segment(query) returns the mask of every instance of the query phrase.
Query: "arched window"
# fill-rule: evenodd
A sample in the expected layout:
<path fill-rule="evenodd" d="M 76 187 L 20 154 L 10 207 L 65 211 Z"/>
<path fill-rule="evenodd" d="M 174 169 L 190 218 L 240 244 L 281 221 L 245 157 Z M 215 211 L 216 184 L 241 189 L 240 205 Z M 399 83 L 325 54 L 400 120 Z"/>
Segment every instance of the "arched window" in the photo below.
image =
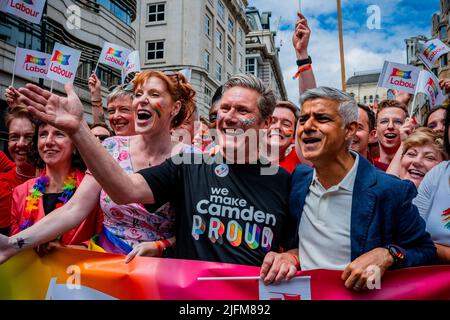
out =
<path fill-rule="evenodd" d="M 373 103 L 373 95 L 370 95 L 369 99 L 369 103 Z"/>

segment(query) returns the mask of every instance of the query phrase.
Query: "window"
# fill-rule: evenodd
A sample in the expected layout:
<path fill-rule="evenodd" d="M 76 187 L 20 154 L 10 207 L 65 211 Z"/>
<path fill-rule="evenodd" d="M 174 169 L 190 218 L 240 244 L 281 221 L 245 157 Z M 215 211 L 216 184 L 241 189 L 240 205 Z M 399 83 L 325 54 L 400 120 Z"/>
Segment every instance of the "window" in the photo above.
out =
<path fill-rule="evenodd" d="M 257 76 L 257 63 L 256 58 L 247 58 L 246 63 L 246 73 L 249 74 L 256 76 Z"/>
<path fill-rule="evenodd" d="M 204 101 L 206 105 L 210 106 L 212 102 L 212 91 L 209 87 L 205 85 L 204 94 Z"/>
<path fill-rule="evenodd" d="M 216 47 L 221 50 L 222 50 L 222 43 L 223 35 L 221 31 L 217 30 L 216 31 Z"/>
<path fill-rule="evenodd" d="M 367 104 L 367 96 L 364 96 L 363 100 L 364 104 Z"/>
<path fill-rule="evenodd" d="M 165 21 L 165 3 L 160 3 L 156 4 L 149 4 L 148 7 L 148 23 L 153 23 L 158 22 Z"/>
<path fill-rule="evenodd" d="M 370 95 L 369 100 L 369 101 L 372 105 L 373 101 L 373 95 Z"/>
<path fill-rule="evenodd" d="M 216 66 L 215 75 L 216 81 L 217 79 L 220 83 L 222 80 L 222 65 L 218 62 L 216 60 Z"/>
<path fill-rule="evenodd" d="M 376 102 L 379 103 L 380 102 L 380 98 L 378 94 L 376 96 Z"/>
<path fill-rule="evenodd" d="M 151 42 L 147 42 L 147 60 L 154 60 L 163 59 L 164 57 L 164 41 L 149 41 Z"/>
<path fill-rule="evenodd" d="M 447 30 L 445 25 L 444 25 L 440 27 L 439 34 L 440 40 L 445 41 L 447 38 Z"/>
<path fill-rule="evenodd" d="M 228 61 L 232 63 L 233 61 L 233 47 L 231 43 L 229 41 L 227 44 L 227 57 Z"/>
<path fill-rule="evenodd" d="M 211 34 L 211 18 L 207 15 L 205 15 L 204 26 L 204 31 L 206 35 L 210 36 Z"/>
<path fill-rule="evenodd" d="M 243 42 L 243 32 L 241 28 L 239 28 L 238 31 L 238 40 L 241 45 Z"/>
<path fill-rule="evenodd" d="M 211 6 L 214 6 L 214 0 L 208 0 Z"/>
<path fill-rule="evenodd" d="M 242 53 L 239 53 L 239 69 L 242 73 L 243 65 L 243 57 Z"/>
<path fill-rule="evenodd" d="M 234 21 L 230 18 L 228 18 L 228 29 L 229 33 L 234 34 Z"/>
<path fill-rule="evenodd" d="M 204 53 L 204 67 L 209 73 L 210 69 L 210 55 L 206 50 Z"/>
<path fill-rule="evenodd" d="M 100 5 L 102 6 L 113 14 L 122 21 L 128 25 L 131 25 L 131 13 L 124 7 L 119 4 L 121 3 L 117 1 L 115 2 L 111 0 L 97 0 L 96 2 Z"/>
<path fill-rule="evenodd" d="M 440 58 L 440 60 L 441 58 L 440 63 L 441 68 L 447 67 L 448 65 L 448 56 L 449 55 L 445 54 Z"/>
<path fill-rule="evenodd" d="M 223 3 L 219 0 L 218 3 L 217 12 L 220 18 L 223 20 L 225 19 L 225 7 Z"/>

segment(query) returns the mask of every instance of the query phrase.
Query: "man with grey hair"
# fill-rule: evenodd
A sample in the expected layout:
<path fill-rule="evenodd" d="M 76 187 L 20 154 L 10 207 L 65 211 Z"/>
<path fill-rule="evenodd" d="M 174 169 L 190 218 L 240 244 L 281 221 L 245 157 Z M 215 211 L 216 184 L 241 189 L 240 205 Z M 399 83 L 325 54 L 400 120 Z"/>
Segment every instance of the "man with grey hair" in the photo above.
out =
<path fill-rule="evenodd" d="M 305 158 L 314 164 L 314 168 L 303 165 L 298 166 L 293 174 L 290 201 L 290 211 L 297 223 L 295 223 L 297 248 L 281 254 L 271 253 L 267 255 L 261 269 L 261 275 L 266 283 L 292 278 L 299 267 L 303 270 L 316 269 L 333 269 L 344 270 L 342 277 L 346 287 L 358 291 L 367 288 L 367 284 L 373 282 L 377 275 L 381 277 L 387 269 L 397 267 L 408 267 L 433 263 L 436 259 L 436 250 L 412 200 L 418 192 L 410 181 L 403 181 L 376 169 L 363 157 L 348 148 L 357 129 L 358 107 L 356 103 L 351 97 L 336 89 L 320 87 L 308 91 L 301 96 L 301 111 L 297 131 L 297 140 Z"/>
<path fill-rule="evenodd" d="M 135 174 L 127 175 L 87 129 L 82 116 L 84 108 L 70 85 L 66 86 L 68 98 L 58 98 L 61 104 L 54 104 L 56 96 L 33 85 L 29 85 L 22 92 L 27 98 L 27 104 L 40 109 L 36 116 L 69 133 L 93 175 L 112 200 L 117 204 L 143 203 L 150 213 L 168 201 L 174 206 L 176 217 L 176 258 L 221 262 L 260 266 L 268 251 L 280 252 L 281 247 L 290 249 L 287 239 L 295 237 L 284 229 L 292 223 L 288 210 L 290 174 L 282 168 L 272 175 L 261 175 L 262 169 L 271 165 L 258 161 L 258 154 L 249 153 L 241 138 L 249 131 L 268 129 L 275 104 L 275 97 L 272 91 L 266 88 L 259 79 L 246 75 L 237 75 L 229 79 L 225 85 L 217 117 L 220 152 L 226 162 L 204 161 L 200 162 L 180 163 L 173 157 L 159 165 L 142 170 Z M 242 164 L 236 164 L 236 154 L 240 154 L 243 147 L 245 151 Z M 161 104 L 174 103 L 170 95 L 164 95 Z M 70 104 L 70 109 L 59 106 Z M 14 244 L 19 240 L 12 238 Z"/>

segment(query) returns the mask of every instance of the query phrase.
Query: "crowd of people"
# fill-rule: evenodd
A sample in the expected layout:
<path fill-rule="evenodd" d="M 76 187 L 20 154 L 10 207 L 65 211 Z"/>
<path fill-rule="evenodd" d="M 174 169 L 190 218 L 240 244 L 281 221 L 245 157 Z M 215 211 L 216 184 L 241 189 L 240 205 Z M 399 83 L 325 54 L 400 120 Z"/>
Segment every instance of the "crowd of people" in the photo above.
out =
<path fill-rule="evenodd" d="M 12 160 L 0 153 L 0 244 L 0 264 L 26 248 L 34 248 L 42 255 L 57 247 L 66 246 L 125 255 L 127 264 L 136 256 L 165 257 L 261 266 L 261 277 L 266 284 L 292 279 L 298 270 L 323 269 L 343 270 L 342 279 L 347 288 L 357 291 L 367 289 L 367 281 L 373 281 L 375 265 L 383 274 L 388 269 L 437 264 L 450 264 L 450 116 L 445 106 L 433 107 L 422 126 L 408 112 L 409 96 L 398 92 L 396 100 L 382 100 L 376 108 L 357 103 L 353 97 L 335 88 L 317 87 L 308 50 L 310 31 L 306 17 L 300 14 L 293 37 L 293 46 L 297 56 L 300 108 L 288 101 L 278 101 L 273 91 L 254 76 L 238 74 L 229 78 L 213 97 L 208 119 L 199 116 L 196 111 L 195 90 L 179 72 L 149 70 L 137 74 L 130 83 L 112 87 L 106 99 L 107 126 L 103 113 L 101 82 L 94 73 L 89 80 L 93 121 L 89 126 L 83 117 L 84 109 L 71 84 L 65 86 L 67 96 L 62 97 L 32 84 L 17 89 L 9 87 L 6 94 L 9 109 L 5 120 L 9 131 L 8 150 Z M 449 86 L 445 80 L 440 85 Z"/>

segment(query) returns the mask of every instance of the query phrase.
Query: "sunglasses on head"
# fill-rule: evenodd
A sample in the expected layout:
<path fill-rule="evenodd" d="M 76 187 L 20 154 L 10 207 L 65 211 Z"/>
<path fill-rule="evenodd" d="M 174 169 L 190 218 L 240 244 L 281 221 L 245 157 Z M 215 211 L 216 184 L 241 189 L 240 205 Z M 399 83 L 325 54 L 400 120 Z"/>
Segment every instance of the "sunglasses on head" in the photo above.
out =
<path fill-rule="evenodd" d="M 131 82 L 128 83 L 119 85 L 115 85 L 111 86 L 108 88 L 108 92 L 110 92 L 110 93 L 115 90 L 119 88 L 121 90 L 129 92 L 134 92 L 134 84 Z"/>
<path fill-rule="evenodd" d="M 94 135 L 102 142 L 106 139 L 110 137 L 109 135 Z"/>

